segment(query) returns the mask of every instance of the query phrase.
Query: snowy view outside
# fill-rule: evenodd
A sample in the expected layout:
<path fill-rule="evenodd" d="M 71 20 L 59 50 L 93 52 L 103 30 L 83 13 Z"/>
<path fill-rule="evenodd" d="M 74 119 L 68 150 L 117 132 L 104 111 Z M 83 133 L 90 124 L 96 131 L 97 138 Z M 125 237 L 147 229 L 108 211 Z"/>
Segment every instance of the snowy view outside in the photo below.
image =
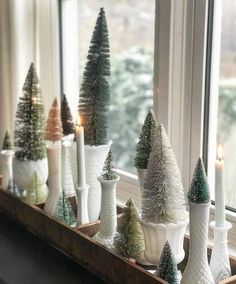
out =
<path fill-rule="evenodd" d="M 222 32 L 221 55 L 220 73 L 219 92 L 218 126 L 217 144 L 223 144 L 224 150 L 225 169 L 224 174 L 224 188 L 226 192 L 226 205 L 236 208 L 236 190 L 235 192 L 236 185 L 235 181 L 236 165 L 236 0 L 224 0 L 223 3 Z"/>
<path fill-rule="evenodd" d="M 92 33 L 100 7 L 104 7 L 106 14 L 108 24 L 111 53 L 111 103 L 109 125 L 110 137 L 113 141 L 112 149 L 116 166 L 132 173 L 136 173 L 134 165 L 135 146 L 137 142 L 140 130 L 148 110 L 152 108 L 153 100 L 153 74 L 154 32 L 155 0 L 148 1 L 136 0 L 121 0 L 118 5 L 116 0 L 80 0 L 79 9 L 79 50 L 80 72 L 82 78 L 82 75 Z"/>

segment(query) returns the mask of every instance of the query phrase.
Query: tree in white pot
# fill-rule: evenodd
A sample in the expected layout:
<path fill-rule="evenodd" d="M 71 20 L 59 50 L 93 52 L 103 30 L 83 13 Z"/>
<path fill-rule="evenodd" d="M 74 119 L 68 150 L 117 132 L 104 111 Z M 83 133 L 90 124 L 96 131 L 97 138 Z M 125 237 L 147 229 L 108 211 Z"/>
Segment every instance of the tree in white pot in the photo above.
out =
<path fill-rule="evenodd" d="M 141 193 L 142 195 L 144 183 L 144 179 L 147 171 L 147 167 L 150 154 L 151 151 L 155 142 L 156 135 L 157 129 L 157 124 L 154 113 L 151 109 L 147 115 L 144 122 L 139 138 L 139 140 L 136 146 L 135 166 L 137 170 Z"/>
<path fill-rule="evenodd" d="M 101 202 L 100 227 L 98 231 L 93 238 L 97 241 L 101 243 L 109 248 L 112 248 L 114 235 L 115 235 L 117 223 L 116 197 L 116 185 L 120 178 L 112 166 L 112 159 L 113 159 L 111 150 L 110 150 L 106 159 L 102 174 L 97 178 L 101 184 L 102 191 Z"/>
<path fill-rule="evenodd" d="M 44 126 L 45 122 L 44 117 L 44 109 L 42 101 L 41 92 L 38 77 L 33 63 L 31 63 L 22 91 L 23 93 L 19 100 L 16 116 L 15 127 L 15 135 L 14 139 L 15 145 L 15 156 L 13 160 L 13 178 L 18 187 L 25 190 L 31 179 L 32 175 L 36 172 L 40 179 L 43 185 L 41 189 L 44 196 L 44 202 L 46 199 L 48 194 L 45 185 L 48 175 L 48 170 L 44 137 Z"/>
<path fill-rule="evenodd" d="M 156 141 L 150 154 L 147 169 L 147 173 L 144 182 L 144 188 L 142 196 L 141 223 L 144 234 L 145 244 L 145 258 L 150 262 L 157 265 L 159 262 L 161 252 L 167 240 L 168 240 L 171 246 L 177 262 L 178 263 L 184 258 L 183 241 L 185 232 L 188 222 L 188 216 L 185 205 L 185 200 L 181 177 L 180 173 L 174 153 L 171 148 L 170 144 L 163 125 L 160 124 L 157 129 Z"/>
<path fill-rule="evenodd" d="M 95 25 L 87 58 L 87 62 L 84 70 L 83 79 L 80 91 L 79 102 L 79 112 L 81 124 L 84 128 L 85 142 L 86 175 L 87 182 L 90 186 L 88 194 L 88 212 L 89 220 L 91 221 L 98 220 L 101 206 L 101 188 L 97 178 L 100 174 L 102 170 L 103 164 L 109 151 L 111 143 L 108 139 L 108 112 L 110 101 L 110 85 L 109 81 L 110 73 L 110 54 L 108 32 L 107 23 L 104 9 L 101 8 Z"/>

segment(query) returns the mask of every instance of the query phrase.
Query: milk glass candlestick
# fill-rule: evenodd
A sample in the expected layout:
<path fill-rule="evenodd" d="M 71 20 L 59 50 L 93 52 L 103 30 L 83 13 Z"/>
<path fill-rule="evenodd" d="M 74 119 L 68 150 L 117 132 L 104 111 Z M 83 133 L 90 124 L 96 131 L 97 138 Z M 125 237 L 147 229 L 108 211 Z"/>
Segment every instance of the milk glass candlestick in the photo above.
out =
<path fill-rule="evenodd" d="M 85 165 L 84 143 L 84 129 L 80 124 L 80 120 L 79 115 L 77 119 L 76 130 L 76 135 L 77 153 L 77 182 L 79 187 L 85 187 L 86 185 Z"/>
<path fill-rule="evenodd" d="M 222 146 L 220 144 L 218 147 L 218 152 L 217 159 L 215 165 L 215 226 L 218 227 L 224 227 L 225 219 L 225 201 L 223 183 L 223 172 L 224 166 Z"/>

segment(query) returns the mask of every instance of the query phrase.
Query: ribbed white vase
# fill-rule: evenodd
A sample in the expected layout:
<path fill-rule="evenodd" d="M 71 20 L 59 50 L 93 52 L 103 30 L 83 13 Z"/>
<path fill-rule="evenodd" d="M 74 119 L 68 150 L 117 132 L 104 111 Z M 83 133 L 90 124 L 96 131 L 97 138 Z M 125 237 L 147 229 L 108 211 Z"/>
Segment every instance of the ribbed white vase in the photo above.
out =
<path fill-rule="evenodd" d="M 105 246 L 109 248 L 112 248 L 113 243 L 113 239 L 116 232 L 117 222 L 116 198 L 116 185 L 120 178 L 118 177 L 117 179 L 113 180 L 105 180 L 101 177 L 97 178 L 101 184 L 102 191 L 101 198 L 101 203 L 100 226 L 99 231 L 95 234 L 96 235 L 92 238 L 101 243 Z"/>
<path fill-rule="evenodd" d="M 215 222 L 210 222 L 210 226 L 214 231 L 214 237 L 213 246 L 210 263 L 210 268 L 216 284 L 223 280 L 231 276 L 231 269 L 229 259 L 228 242 L 227 237 L 228 231 L 232 226 L 230 222 L 225 221 L 225 223 L 223 227 L 219 227 L 215 226 Z"/>
<path fill-rule="evenodd" d="M 12 161 L 14 153 L 14 151 L 10 150 L 3 150 L 1 151 L 2 163 L 2 177 L 3 175 L 2 184 L 2 188 L 3 190 L 7 190 L 8 189 L 9 181 L 10 183 L 13 179 L 12 165 Z"/>
<path fill-rule="evenodd" d="M 190 226 L 190 239 L 189 256 L 187 265 L 184 271 L 182 279 L 180 284 L 211 284 L 215 283 L 208 263 L 207 252 L 208 230 L 209 213 L 209 209 L 210 203 L 205 203 L 197 204 L 189 201 Z"/>
<path fill-rule="evenodd" d="M 144 222 L 142 219 L 140 222 L 143 231 L 145 243 L 145 247 L 144 256 L 150 263 L 158 265 L 160 260 L 161 253 L 166 242 L 168 240 L 171 247 L 176 260 L 177 264 L 181 262 L 184 258 L 185 254 L 183 247 L 184 237 L 188 223 L 188 217 L 185 222 L 182 221 L 175 224 L 174 223 L 164 224 L 157 224 L 149 222 Z"/>
<path fill-rule="evenodd" d="M 40 181 L 42 185 L 41 190 L 39 193 L 43 204 L 46 201 L 48 194 L 46 183 L 48 176 L 48 165 L 47 158 L 45 158 L 41 160 L 34 161 L 28 160 L 18 160 L 15 156 L 13 159 L 13 179 L 18 187 L 19 188 L 23 190 L 25 190 L 30 182 L 34 173 L 36 172 Z M 28 193 L 24 193 L 25 196 Z"/>
<path fill-rule="evenodd" d="M 101 187 L 100 183 L 97 178 L 101 174 L 104 164 L 105 160 L 110 149 L 111 143 L 113 142 L 109 141 L 108 144 L 104 145 L 95 146 L 85 145 L 85 157 L 86 177 L 86 181 L 89 186 L 88 199 L 88 214 L 89 220 L 90 222 L 98 220 L 101 208 Z"/>
<path fill-rule="evenodd" d="M 75 188 L 73 180 L 72 170 L 71 163 L 70 152 L 71 142 L 69 141 L 64 141 L 62 144 L 62 150 L 61 157 L 62 155 L 61 168 L 61 182 L 62 190 L 64 191 L 65 197 L 72 197 L 76 195 L 75 190 Z"/>
<path fill-rule="evenodd" d="M 48 163 L 49 174 L 48 175 L 48 181 L 49 193 L 44 207 L 44 211 L 48 214 L 52 216 L 54 215 L 58 201 L 62 192 L 61 183 L 61 146 L 60 141 L 58 141 L 46 146 L 47 151 Z"/>

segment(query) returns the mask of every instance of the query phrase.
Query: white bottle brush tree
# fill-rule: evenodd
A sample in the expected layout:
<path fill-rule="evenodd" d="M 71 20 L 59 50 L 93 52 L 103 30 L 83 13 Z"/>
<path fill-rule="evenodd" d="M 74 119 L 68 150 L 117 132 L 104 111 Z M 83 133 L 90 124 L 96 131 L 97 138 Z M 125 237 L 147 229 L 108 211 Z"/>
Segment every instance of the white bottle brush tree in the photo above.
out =
<path fill-rule="evenodd" d="M 139 223 L 139 219 L 137 211 L 134 204 L 132 200 L 128 200 L 124 209 L 124 213 L 117 227 L 117 232 L 114 238 L 113 246 L 116 252 L 122 256 L 128 258 L 138 259 L 142 256 L 144 249 L 144 239 L 142 229 Z"/>
<path fill-rule="evenodd" d="M 161 223 L 165 224 L 170 223 L 176 223 L 180 221 L 184 221 L 186 218 L 186 212 L 184 194 L 180 173 L 175 157 L 169 142 L 163 125 L 159 125 L 156 134 L 156 143 L 154 144 L 149 158 L 146 177 L 144 183 L 144 189 L 142 197 L 142 220 L 158 224 Z"/>

